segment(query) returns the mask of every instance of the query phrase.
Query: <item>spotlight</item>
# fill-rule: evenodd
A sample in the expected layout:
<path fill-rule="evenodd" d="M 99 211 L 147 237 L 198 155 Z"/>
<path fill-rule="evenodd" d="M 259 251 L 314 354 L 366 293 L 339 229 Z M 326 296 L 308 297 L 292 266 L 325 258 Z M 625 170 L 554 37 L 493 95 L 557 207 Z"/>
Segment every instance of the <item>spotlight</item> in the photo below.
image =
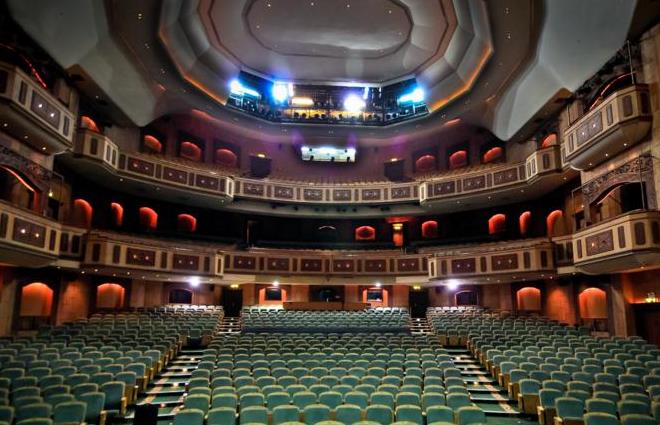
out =
<path fill-rule="evenodd" d="M 194 277 L 190 277 L 189 282 L 190 286 L 195 287 L 199 286 L 200 282 L 200 278 L 196 276 L 192 276 Z"/>
<path fill-rule="evenodd" d="M 423 102 L 425 98 L 425 94 L 423 89 L 417 86 L 412 92 L 402 95 L 398 100 L 399 103 L 418 103 Z"/>
<path fill-rule="evenodd" d="M 284 83 L 274 83 L 272 90 L 272 95 L 274 100 L 279 103 L 285 102 L 289 96 L 289 91 L 287 85 Z"/>
<path fill-rule="evenodd" d="M 354 94 L 349 94 L 344 101 L 344 109 L 348 112 L 358 112 L 364 109 L 366 105 L 365 101 L 356 95 Z"/>
<path fill-rule="evenodd" d="M 235 79 L 230 82 L 230 90 L 232 94 L 242 96 L 247 95 L 258 98 L 262 96 L 255 90 L 245 86 L 238 80 Z"/>
<path fill-rule="evenodd" d="M 383 286 L 382 285 L 380 282 L 376 282 L 375 285 L 375 287 L 379 288 Z"/>
<path fill-rule="evenodd" d="M 274 280 L 272 284 L 273 287 L 279 287 L 279 285 L 280 285 L 278 280 Z"/>
<path fill-rule="evenodd" d="M 446 284 L 446 287 L 450 290 L 455 290 L 459 287 L 460 283 L 457 279 L 449 279 Z"/>

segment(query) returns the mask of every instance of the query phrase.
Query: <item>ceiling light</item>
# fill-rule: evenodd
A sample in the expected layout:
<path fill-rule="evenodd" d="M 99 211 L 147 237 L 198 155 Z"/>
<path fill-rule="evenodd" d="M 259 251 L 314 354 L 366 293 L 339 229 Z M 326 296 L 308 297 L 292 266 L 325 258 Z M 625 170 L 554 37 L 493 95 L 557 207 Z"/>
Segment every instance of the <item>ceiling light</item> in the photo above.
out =
<path fill-rule="evenodd" d="M 280 284 L 278 280 L 274 280 L 272 284 L 272 286 L 277 287 L 279 287 Z"/>
<path fill-rule="evenodd" d="M 446 287 L 450 290 L 456 290 L 460 285 L 460 281 L 456 279 L 449 279 L 446 283 Z"/>
<path fill-rule="evenodd" d="M 348 112 L 358 112 L 362 110 L 366 107 L 366 104 L 363 99 L 362 99 L 355 94 L 349 94 L 344 101 L 344 109 Z"/>
<path fill-rule="evenodd" d="M 314 103 L 313 99 L 312 99 L 308 97 L 293 97 L 291 100 L 291 104 L 295 106 L 312 106 Z"/>
<path fill-rule="evenodd" d="M 188 281 L 191 286 L 194 287 L 195 287 L 199 286 L 200 282 L 200 278 L 196 276 L 192 276 Z"/>
<path fill-rule="evenodd" d="M 382 286 L 383 285 L 379 282 L 376 282 L 375 285 L 377 288 L 381 288 Z"/>

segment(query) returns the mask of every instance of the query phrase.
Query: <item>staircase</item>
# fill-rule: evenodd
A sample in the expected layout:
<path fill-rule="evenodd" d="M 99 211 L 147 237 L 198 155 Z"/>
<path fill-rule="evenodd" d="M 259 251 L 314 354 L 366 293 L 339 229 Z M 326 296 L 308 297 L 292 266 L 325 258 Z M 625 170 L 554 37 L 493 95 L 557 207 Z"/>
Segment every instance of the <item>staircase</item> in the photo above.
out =
<path fill-rule="evenodd" d="M 522 416 L 517 406 L 517 401 L 509 399 L 507 390 L 500 386 L 497 381 L 489 373 L 472 355 L 469 350 L 464 347 L 445 347 L 448 354 L 452 356 L 455 367 L 461 370 L 463 380 L 465 381 L 471 400 L 481 408 L 486 413 L 487 417 L 497 417 L 497 419 L 489 419 L 489 423 L 535 424 L 538 422 L 532 421 L 528 421 L 526 417 Z"/>
<path fill-rule="evenodd" d="M 161 424 L 171 422 L 175 414 L 183 407 L 183 403 L 186 386 L 191 377 L 192 371 L 197 368 L 202 351 L 201 349 L 183 349 L 154 379 L 149 385 L 146 391 L 139 396 L 135 405 L 146 404 L 153 404 L 158 405 L 158 423 Z M 132 422 L 135 415 L 135 408 L 130 408 L 124 420 L 128 422 Z"/>
<path fill-rule="evenodd" d="M 241 332 L 242 328 L 242 323 L 240 317 L 229 317 L 225 316 L 218 327 L 216 334 L 219 335 L 236 334 Z"/>
<path fill-rule="evenodd" d="M 410 328 L 411 334 L 416 335 L 420 335 L 433 334 L 434 332 L 432 328 L 429 324 L 426 318 L 411 318 L 410 324 Z"/>

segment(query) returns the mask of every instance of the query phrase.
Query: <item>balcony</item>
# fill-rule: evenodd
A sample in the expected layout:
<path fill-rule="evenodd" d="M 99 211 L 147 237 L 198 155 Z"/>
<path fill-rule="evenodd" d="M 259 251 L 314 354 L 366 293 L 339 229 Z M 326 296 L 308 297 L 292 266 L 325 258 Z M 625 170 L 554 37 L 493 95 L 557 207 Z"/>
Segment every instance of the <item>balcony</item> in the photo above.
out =
<path fill-rule="evenodd" d="M 230 177 L 221 175 L 217 172 L 137 153 L 122 153 L 117 145 L 104 135 L 84 128 L 77 133 L 73 154 L 88 161 L 83 164 L 77 163 L 76 167 L 82 171 L 86 171 L 91 178 L 105 179 L 108 174 L 119 177 L 117 184 L 124 184 L 125 179 L 131 182 L 144 185 L 152 183 L 146 187 L 151 191 L 155 182 L 163 197 L 169 194 L 189 196 L 191 192 L 204 196 L 212 197 L 214 201 L 232 201 L 234 189 L 234 180 Z M 91 164 L 102 164 L 102 169 Z M 71 160 L 70 157 L 63 160 Z"/>
<path fill-rule="evenodd" d="M 555 267 L 553 256 L 553 245 L 545 239 L 534 239 L 536 240 L 495 243 L 436 251 L 429 260 L 428 270 L 430 279 L 444 279 L 471 278 L 485 282 L 497 283 L 500 277 L 504 279 L 512 279 L 521 278 L 528 275 L 534 276 L 554 273 Z"/>
<path fill-rule="evenodd" d="M 528 156 L 524 162 L 518 163 L 509 163 L 468 173 L 453 174 L 446 177 L 434 178 L 424 182 L 419 186 L 420 200 L 421 205 L 432 205 L 447 204 L 447 200 L 455 200 L 459 207 L 464 208 L 469 203 L 487 202 L 492 204 L 491 199 L 500 195 L 513 194 L 522 201 L 525 197 L 525 189 L 534 187 L 532 192 L 537 196 L 561 183 L 562 167 L 560 156 L 559 146 L 551 146 L 535 152 Z M 463 198 L 468 198 L 461 204 Z"/>
<path fill-rule="evenodd" d="M 574 264 L 577 270 L 587 274 L 617 273 L 655 267 L 660 266 L 660 211 L 634 211 L 591 226 L 578 232 L 573 235 L 573 242 Z"/>
<path fill-rule="evenodd" d="M 76 119 L 73 113 L 62 104 L 53 95 L 20 69 L 12 65 L 0 62 L 0 121 L 1 129 L 37 150 L 50 154 L 57 153 L 64 151 L 72 146 L 74 129 Z"/>
<path fill-rule="evenodd" d="M 636 85 L 614 92 L 601 103 L 571 126 L 564 131 L 565 161 L 575 168 L 581 170 L 590 169 L 641 141 L 651 128 L 652 118 L 650 107 L 648 85 Z"/>
<path fill-rule="evenodd" d="M 0 263 L 26 267 L 43 267 L 55 263 L 59 257 L 75 257 L 80 255 L 82 247 L 82 238 L 85 231 L 81 229 L 64 226 L 57 222 L 38 215 L 33 212 L 14 207 L 0 201 L 0 254 Z"/>
<path fill-rule="evenodd" d="M 102 232 L 92 232 L 88 236 L 82 263 L 82 267 L 92 267 L 96 270 L 102 269 L 106 272 L 117 270 L 133 270 L 147 272 L 169 273 L 183 275 L 185 280 L 191 276 L 221 276 L 223 272 L 224 260 L 222 255 L 216 249 L 197 245 L 188 245 L 177 243 L 175 247 L 166 241 L 159 241 L 155 239 L 137 238 Z M 126 276 L 131 276 L 129 271 Z"/>

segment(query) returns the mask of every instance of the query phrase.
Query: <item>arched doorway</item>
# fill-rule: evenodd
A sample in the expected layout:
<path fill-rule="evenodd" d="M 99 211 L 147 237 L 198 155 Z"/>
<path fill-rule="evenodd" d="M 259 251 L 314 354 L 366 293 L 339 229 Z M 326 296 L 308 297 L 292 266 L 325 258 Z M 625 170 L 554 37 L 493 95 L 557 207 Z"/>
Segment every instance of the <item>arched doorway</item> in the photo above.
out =
<path fill-rule="evenodd" d="M 175 288 L 170 291 L 169 296 L 169 303 L 176 304 L 192 304 L 193 293 L 189 290 L 179 288 Z"/>
<path fill-rule="evenodd" d="M 124 287 L 116 283 L 103 283 L 97 287 L 96 308 L 99 309 L 110 309 L 114 310 L 124 308 L 125 291 Z"/>

